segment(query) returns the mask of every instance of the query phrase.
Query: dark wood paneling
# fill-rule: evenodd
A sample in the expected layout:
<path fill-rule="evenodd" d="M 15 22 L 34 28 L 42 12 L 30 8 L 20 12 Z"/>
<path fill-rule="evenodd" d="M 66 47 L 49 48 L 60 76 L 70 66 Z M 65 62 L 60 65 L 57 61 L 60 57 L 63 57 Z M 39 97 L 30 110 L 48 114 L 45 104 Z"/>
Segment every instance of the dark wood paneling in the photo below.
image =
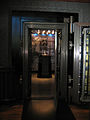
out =
<path fill-rule="evenodd" d="M 0 101 L 7 101 L 16 100 L 18 93 L 19 93 L 18 88 L 19 84 L 19 80 L 17 72 L 16 73 L 15 69 L 10 68 L 6 68 L 2 67 L 1 69 L 0 67 Z"/>
<path fill-rule="evenodd" d="M 80 106 L 70 105 L 70 110 L 71 108 L 72 112 L 74 115 L 76 119 L 77 120 L 90 120 L 90 105 L 82 106 Z"/>
<path fill-rule="evenodd" d="M 23 105 L 18 105 L 10 106 L 6 105 L 8 106 L 2 105 L 4 106 L 0 106 L 1 110 L 0 108 L 0 120 L 21 120 L 22 113 Z"/>
<path fill-rule="evenodd" d="M 3 14 L 0 14 L 0 66 L 7 66 L 8 64 L 8 35 L 7 30 L 8 32 L 8 25 L 7 27 L 8 21 L 7 16 L 4 12 Z M 1 13 L 1 12 L 0 11 L 0 13 Z"/>

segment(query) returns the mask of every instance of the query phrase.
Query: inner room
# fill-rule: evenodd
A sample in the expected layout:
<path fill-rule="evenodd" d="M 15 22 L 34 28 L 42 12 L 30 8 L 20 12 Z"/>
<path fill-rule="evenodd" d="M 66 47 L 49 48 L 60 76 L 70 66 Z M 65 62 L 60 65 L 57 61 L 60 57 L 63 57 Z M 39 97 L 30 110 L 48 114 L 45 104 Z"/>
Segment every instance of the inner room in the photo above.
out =
<path fill-rule="evenodd" d="M 32 73 L 31 77 L 32 91 L 31 89 L 32 93 L 31 93 L 32 98 L 35 97 L 39 98 L 40 97 L 54 97 L 54 92 L 55 88 L 54 90 L 55 85 L 54 87 L 55 81 L 55 30 L 47 30 L 39 29 L 37 30 L 31 30 L 32 49 L 32 54 L 31 52 L 32 60 Z M 35 85 L 37 84 L 38 84 L 36 88 Z"/>

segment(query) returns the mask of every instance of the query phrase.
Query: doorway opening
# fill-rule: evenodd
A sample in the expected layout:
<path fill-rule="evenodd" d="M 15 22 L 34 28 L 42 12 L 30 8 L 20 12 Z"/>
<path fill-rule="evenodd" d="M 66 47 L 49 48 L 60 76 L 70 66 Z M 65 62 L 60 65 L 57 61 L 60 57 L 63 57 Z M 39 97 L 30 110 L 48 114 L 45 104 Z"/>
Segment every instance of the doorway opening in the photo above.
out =
<path fill-rule="evenodd" d="M 67 101 L 67 86 L 64 86 L 64 84 L 67 84 L 67 65 L 68 47 L 68 26 L 67 24 L 57 23 L 48 23 L 24 22 L 23 27 L 24 25 L 23 35 L 24 33 L 23 41 L 24 45 L 23 43 L 23 92 L 24 98 L 30 97 L 28 98 L 33 99 L 40 99 L 44 98 L 45 99 L 52 98 L 56 101 L 59 97 L 59 95 L 66 99 Z"/>
<path fill-rule="evenodd" d="M 54 97 L 54 93 L 55 87 L 54 89 L 55 85 L 54 86 L 55 82 L 55 30 L 41 29 L 34 29 L 32 30 L 31 31 L 31 37 L 32 51 L 30 55 L 32 57 L 31 72 L 32 72 L 31 75 L 31 86 L 32 84 L 31 91 L 31 96 L 33 99 L 38 98 L 43 98 L 45 97 L 50 98 Z"/>

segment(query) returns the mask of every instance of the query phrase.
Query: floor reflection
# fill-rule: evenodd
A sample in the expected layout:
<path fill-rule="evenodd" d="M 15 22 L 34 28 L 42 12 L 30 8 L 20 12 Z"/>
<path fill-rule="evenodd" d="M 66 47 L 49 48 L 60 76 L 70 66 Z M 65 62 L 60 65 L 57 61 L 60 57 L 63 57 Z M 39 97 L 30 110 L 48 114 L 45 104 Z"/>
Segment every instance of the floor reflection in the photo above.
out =
<path fill-rule="evenodd" d="M 55 109 L 54 100 L 39 100 L 41 101 L 37 100 L 33 100 L 32 103 L 32 111 L 33 111 L 38 114 L 41 115 L 41 114 L 44 115 L 49 114 L 55 111 Z"/>
<path fill-rule="evenodd" d="M 31 96 L 29 100 L 25 100 L 24 103 L 23 111 L 22 116 L 22 120 L 67 120 L 65 119 L 71 120 L 75 120 L 75 119 L 70 110 L 68 106 L 65 102 L 66 101 L 59 100 L 59 103 L 56 111 L 55 95 L 56 91 L 55 93 L 55 77 L 56 76 L 52 75 L 52 78 L 39 78 L 38 79 L 37 74 L 32 74 L 32 79 L 31 83 L 32 87 L 31 92 Z"/>
<path fill-rule="evenodd" d="M 28 102 L 25 102 L 23 112 L 23 118 L 22 116 L 23 120 L 55 120 L 56 109 L 55 105 L 54 100 L 32 100 Z"/>
<path fill-rule="evenodd" d="M 55 96 L 55 76 L 53 73 L 51 78 L 39 78 L 38 79 L 37 74 L 32 74 L 32 78 L 31 82 L 32 88 L 31 92 L 31 96 L 33 99 L 38 98 L 43 98 L 41 97 L 46 98 L 46 97 L 50 98 Z"/>

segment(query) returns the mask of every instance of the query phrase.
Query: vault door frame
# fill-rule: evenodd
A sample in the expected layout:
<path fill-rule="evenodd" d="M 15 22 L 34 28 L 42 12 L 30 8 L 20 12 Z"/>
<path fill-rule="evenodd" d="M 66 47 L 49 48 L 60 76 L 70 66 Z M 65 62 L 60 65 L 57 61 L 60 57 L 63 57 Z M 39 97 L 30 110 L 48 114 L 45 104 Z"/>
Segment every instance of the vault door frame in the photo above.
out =
<path fill-rule="evenodd" d="M 85 31 L 86 27 L 88 29 L 90 29 L 90 23 L 74 23 L 74 56 L 73 67 L 74 65 L 73 70 L 73 88 L 72 92 L 73 96 L 72 97 L 72 101 L 77 104 L 79 104 L 81 102 L 88 102 L 90 101 L 90 97 L 86 96 L 85 98 L 84 95 L 84 79 L 83 77 L 84 71 L 81 71 L 81 61 L 84 62 L 86 61 L 82 61 L 81 56 L 81 47 L 83 46 L 83 50 L 85 48 L 84 47 L 83 45 L 86 43 L 84 43 L 85 41 L 82 42 L 82 40 L 84 40 L 87 38 L 83 38 L 85 35 L 86 34 Z M 85 55 L 86 54 L 82 55 L 85 56 Z M 85 50 L 82 51 L 84 52 Z"/>
<path fill-rule="evenodd" d="M 66 102 L 67 100 L 67 69 L 68 47 L 68 24 L 64 23 L 45 23 L 41 22 L 43 23 L 35 22 L 24 22 L 23 25 L 23 96 L 25 100 L 28 96 L 28 91 L 30 92 L 31 89 L 30 82 L 29 78 L 30 74 L 29 72 L 30 68 L 28 65 L 29 64 L 28 60 L 29 50 L 30 49 L 32 48 L 29 48 L 29 44 L 31 44 L 30 41 L 29 30 L 32 29 L 54 29 L 55 31 L 55 67 L 56 65 L 55 70 L 55 79 L 56 91 L 54 92 L 58 93 L 56 95 L 57 99 L 59 96 L 59 90 L 61 93 L 61 97 L 65 98 Z M 57 64 L 58 46 L 57 42 L 58 38 L 57 33 L 57 29 L 61 29 L 62 31 L 62 38 L 61 53 L 61 62 L 60 71 L 59 70 L 58 72 L 60 72 L 60 76 L 60 80 L 57 79 L 57 74 L 58 65 Z"/>

